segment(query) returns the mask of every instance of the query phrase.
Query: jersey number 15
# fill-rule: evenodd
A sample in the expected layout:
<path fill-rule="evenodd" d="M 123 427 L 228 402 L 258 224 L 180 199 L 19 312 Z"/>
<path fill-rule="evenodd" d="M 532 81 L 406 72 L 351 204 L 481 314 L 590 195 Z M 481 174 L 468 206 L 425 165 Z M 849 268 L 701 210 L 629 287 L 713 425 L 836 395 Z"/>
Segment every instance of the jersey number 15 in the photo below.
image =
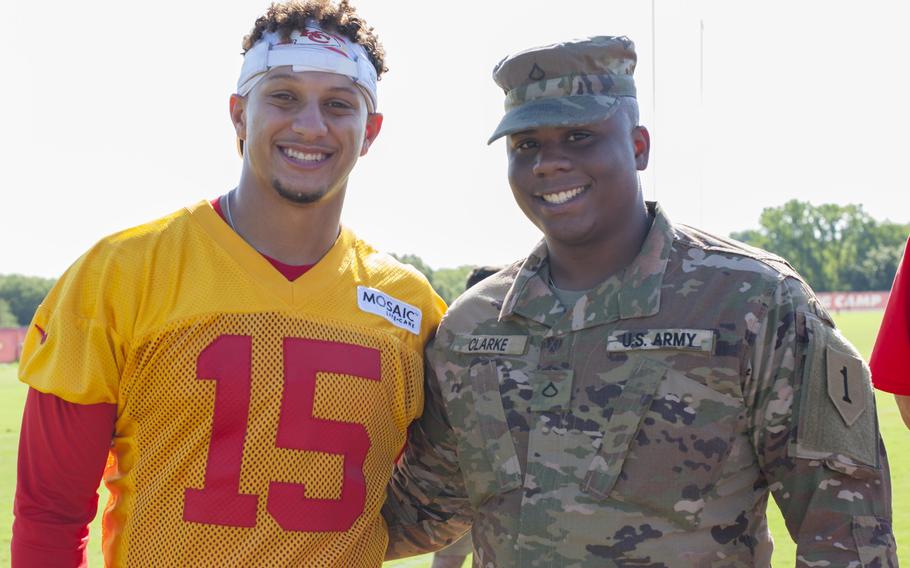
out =
<path fill-rule="evenodd" d="M 284 388 L 275 445 L 279 448 L 343 455 L 344 478 L 339 499 L 306 498 L 304 484 L 271 481 L 269 485 L 266 509 L 285 531 L 327 532 L 348 530 L 364 510 L 366 488 L 363 467 L 370 443 L 366 428 L 361 424 L 314 418 L 313 411 L 317 372 L 345 374 L 376 381 L 380 381 L 380 354 L 377 350 L 355 345 L 297 338 L 285 338 L 283 343 L 284 363 Z M 239 527 L 256 526 L 258 495 L 240 494 L 240 477 L 244 445 L 248 424 L 252 377 L 252 337 L 223 334 L 202 351 L 197 360 L 197 379 L 216 381 L 216 390 L 211 435 L 203 489 L 186 488 L 184 498 L 184 521 Z"/>

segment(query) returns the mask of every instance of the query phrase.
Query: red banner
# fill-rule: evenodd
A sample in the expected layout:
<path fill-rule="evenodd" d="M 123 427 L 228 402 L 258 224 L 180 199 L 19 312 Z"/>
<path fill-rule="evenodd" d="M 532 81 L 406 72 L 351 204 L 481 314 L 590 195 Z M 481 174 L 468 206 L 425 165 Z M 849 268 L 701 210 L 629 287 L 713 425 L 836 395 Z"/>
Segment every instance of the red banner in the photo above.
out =
<path fill-rule="evenodd" d="M 8 363 L 15 362 L 19 357 L 22 343 L 24 340 L 27 328 L 0 328 L 0 363 Z"/>
<path fill-rule="evenodd" d="M 883 310 L 887 303 L 890 293 L 889 291 L 870 291 L 868 292 L 826 292 L 818 293 L 817 296 L 823 307 L 830 311 L 846 311 Z"/>

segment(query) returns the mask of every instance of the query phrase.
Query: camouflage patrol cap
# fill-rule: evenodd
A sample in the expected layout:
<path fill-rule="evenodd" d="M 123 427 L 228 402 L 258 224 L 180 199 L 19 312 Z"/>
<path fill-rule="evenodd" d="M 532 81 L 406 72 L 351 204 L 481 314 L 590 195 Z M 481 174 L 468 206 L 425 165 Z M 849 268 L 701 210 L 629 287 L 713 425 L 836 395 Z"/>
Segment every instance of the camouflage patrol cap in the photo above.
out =
<path fill-rule="evenodd" d="M 607 118 L 614 112 L 620 97 L 636 97 L 633 75 L 637 59 L 633 42 L 625 36 L 596 36 L 529 49 L 506 57 L 495 66 L 493 73 L 494 81 L 506 92 L 505 115 L 489 140 L 488 144 L 503 136 L 529 129 L 546 126 L 575 126 L 599 121 Z"/>

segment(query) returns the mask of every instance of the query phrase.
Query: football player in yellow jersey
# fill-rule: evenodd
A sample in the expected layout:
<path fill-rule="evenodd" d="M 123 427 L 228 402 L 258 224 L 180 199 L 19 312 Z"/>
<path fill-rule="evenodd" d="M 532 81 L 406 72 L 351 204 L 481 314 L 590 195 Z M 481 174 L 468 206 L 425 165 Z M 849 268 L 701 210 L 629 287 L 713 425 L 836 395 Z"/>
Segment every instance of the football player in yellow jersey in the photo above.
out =
<path fill-rule="evenodd" d="M 379 513 L 394 462 L 405 444 L 408 425 L 422 412 L 422 351 L 445 307 L 422 275 L 372 248 L 339 223 L 349 173 L 377 138 L 383 119 L 377 111 L 377 78 L 385 70 L 382 46 L 349 4 L 311 0 L 273 5 L 244 40 L 244 63 L 230 109 L 244 161 L 238 186 L 212 202 L 203 201 L 167 217 L 102 239 L 69 269 L 36 312 L 23 352 L 19 378 L 30 386 L 21 435 L 12 548 L 14 566 L 84 566 L 88 524 L 96 511 L 98 482 L 102 477 L 110 491 L 101 534 L 108 566 L 379 566 L 387 546 L 387 528 Z"/>

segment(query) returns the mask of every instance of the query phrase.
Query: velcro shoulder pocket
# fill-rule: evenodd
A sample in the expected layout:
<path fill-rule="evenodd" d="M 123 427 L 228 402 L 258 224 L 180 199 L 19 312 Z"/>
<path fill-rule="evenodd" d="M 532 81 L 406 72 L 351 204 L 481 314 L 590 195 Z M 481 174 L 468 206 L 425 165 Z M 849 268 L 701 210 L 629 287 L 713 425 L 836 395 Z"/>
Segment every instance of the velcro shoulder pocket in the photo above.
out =
<path fill-rule="evenodd" d="M 801 379 L 798 432 L 795 446 L 791 446 L 791 452 L 797 457 L 823 461 L 836 470 L 841 463 L 846 469 L 855 469 L 857 464 L 878 468 L 875 402 L 871 384 L 869 368 L 855 349 L 836 328 L 829 326 L 813 314 L 803 313 L 808 340 L 804 349 L 805 356 Z"/>

